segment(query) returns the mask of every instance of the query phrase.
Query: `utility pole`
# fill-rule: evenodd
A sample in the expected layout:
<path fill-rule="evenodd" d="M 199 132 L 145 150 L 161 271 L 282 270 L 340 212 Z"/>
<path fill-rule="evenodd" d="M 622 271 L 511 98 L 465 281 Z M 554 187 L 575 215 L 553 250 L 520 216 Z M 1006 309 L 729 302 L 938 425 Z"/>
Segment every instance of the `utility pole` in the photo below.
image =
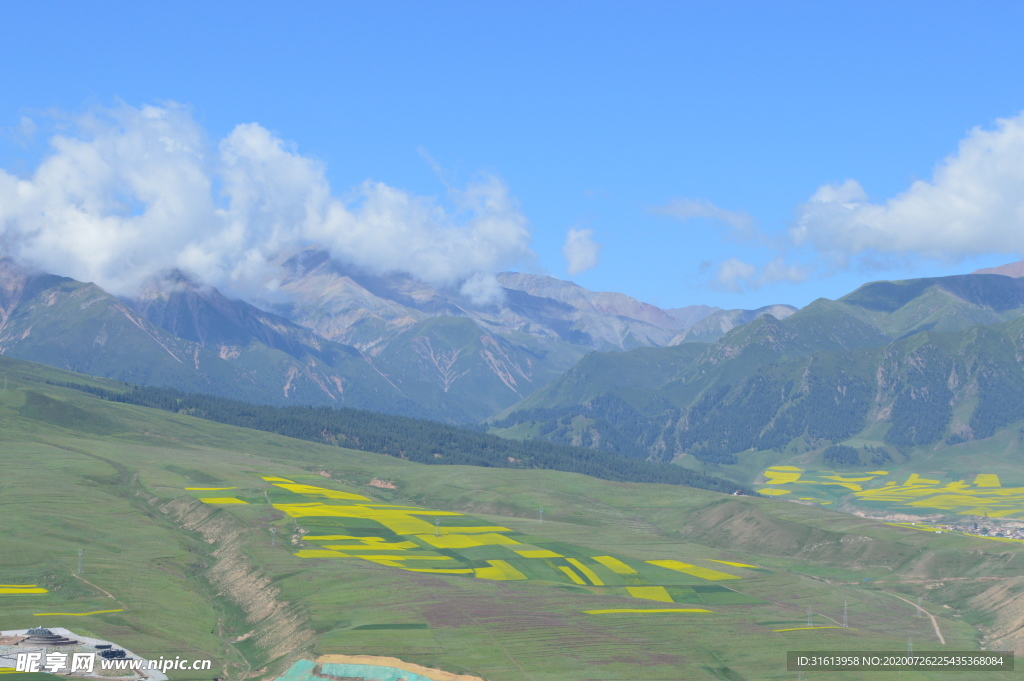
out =
<path fill-rule="evenodd" d="M 276 537 L 277 529 L 275 528 L 270 528 L 270 532 L 272 536 L 272 546 L 276 546 Z"/>
<path fill-rule="evenodd" d="M 848 603 L 844 599 L 843 622 L 843 627 L 848 629 Z"/>
<path fill-rule="evenodd" d="M 78 570 L 77 572 L 80 577 L 82 573 L 82 563 L 84 548 L 80 548 L 78 551 Z"/>
<path fill-rule="evenodd" d="M 435 536 L 439 536 L 440 535 L 439 530 L 440 519 L 439 518 L 435 518 Z"/>
<path fill-rule="evenodd" d="M 543 523 L 543 517 L 544 509 L 541 507 L 539 510 L 539 522 Z"/>
<path fill-rule="evenodd" d="M 810 607 L 808 607 L 807 610 L 807 626 L 810 627 L 812 626 L 812 611 Z"/>

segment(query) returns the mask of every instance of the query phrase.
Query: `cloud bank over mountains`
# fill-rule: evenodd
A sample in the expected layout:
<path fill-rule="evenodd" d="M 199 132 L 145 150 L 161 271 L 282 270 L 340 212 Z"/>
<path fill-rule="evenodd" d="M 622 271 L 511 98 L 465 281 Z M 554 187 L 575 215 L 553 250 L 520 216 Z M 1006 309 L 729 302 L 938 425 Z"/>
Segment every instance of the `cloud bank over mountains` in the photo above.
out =
<path fill-rule="evenodd" d="M 819 187 L 807 201 L 796 206 L 795 218 L 782 238 L 773 239 L 759 228 L 749 214 L 722 209 L 703 199 L 676 199 L 651 211 L 684 221 L 705 218 L 724 226 L 733 240 L 757 243 L 764 248 L 767 260 L 762 267 L 731 256 L 709 269 L 711 289 L 740 292 L 779 282 L 800 283 L 816 272 L 822 277 L 855 264 L 868 269 L 884 269 L 894 261 L 926 258 L 955 262 L 973 256 L 991 254 L 1024 255 L 1024 112 L 1013 118 L 998 119 L 993 129 L 973 128 L 959 144 L 957 152 L 939 162 L 930 180 L 914 181 L 907 190 L 881 203 L 872 203 L 862 185 L 854 179 Z"/>
<path fill-rule="evenodd" d="M 999 119 L 992 131 L 976 127 L 960 143 L 957 152 L 938 164 L 930 181 L 916 180 L 907 190 L 883 203 L 872 203 L 859 183 L 853 179 L 820 187 L 808 201 L 798 207 L 796 221 L 789 234 L 794 244 L 810 246 L 819 251 L 845 257 L 872 252 L 886 254 L 913 254 L 937 258 L 956 258 L 985 253 L 1024 253 L 1024 117 L 1023 113 L 1013 118 Z"/>
<path fill-rule="evenodd" d="M 244 297 L 273 296 L 275 271 L 269 261 L 283 252 L 315 244 L 329 251 L 334 258 L 377 272 L 404 271 L 431 283 L 464 283 L 464 292 L 483 303 L 501 294 L 493 273 L 534 259 L 528 223 L 505 185 L 490 175 L 448 194 L 454 209 L 447 209 L 433 198 L 417 196 L 379 182 L 365 181 L 342 199 L 333 194 L 321 163 L 298 153 L 295 148 L 256 123 L 238 125 L 226 138 L 212 144 L 186 107 L 170 104 L 137 108 L 125 105 L 77 117 L 70 131 L 51 138 L 51 149 L 28 178 L 20 178 L 0 169 L 0 254 L 12 256 L 45 270 L 97 283 L 115 294 L 132 294 L 149 278 L 171 268 L 181 268 L 230 293 Z"/>

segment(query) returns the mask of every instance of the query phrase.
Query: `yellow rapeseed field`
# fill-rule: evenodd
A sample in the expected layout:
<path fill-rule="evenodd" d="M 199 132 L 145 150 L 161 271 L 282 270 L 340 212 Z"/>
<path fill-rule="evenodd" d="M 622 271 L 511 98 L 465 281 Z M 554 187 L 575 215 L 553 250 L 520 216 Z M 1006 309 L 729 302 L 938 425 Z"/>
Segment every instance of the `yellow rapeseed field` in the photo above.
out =
<path fill-rule="evenodd" d="M 903 481 L 888 479 L 889 471 L 877 470 L 855 475 L 841 475 L 831 471 L 808 472 L 793 466 L 774 466 L 763 471 L 766 486 L 759 489 L 759 493 L 769 496 L 784 496 L 798 489 L 802 491 L 812 486 L 824 487 L 837 486 L 849 490 L 856 499 L 871 502 L 889 502 L 916 508 L 941 510 L 960 514 L 993 517 L 1024 517 L 1024 487 L 1004 488 L 998 475 L 987 473 L 977 474 L 972 481 L 958 480 L 944 483 L 940 480 L 922 477 L 918 474 L 911 474 Z M 799 500 L 827 504 L 832 501 L 809 496 L 800 496 Z"/>
<path fill-rule="evenodd" d="M 340 526 L 347 527 L 345 519 L 352 519 L 361 532 L 367 528 L 365 521 L 376 523 L 382 528 L 380 536 L 362 536 L 358 533 L 305 535 L 301 541 L 318 543 L 293 553 L 298 558 L 363 560 L 387 567 L 413 572 L 452 575 L 471 575 L 479 579 L 500 580 L 528 580 L 523 561 L 543 561 L 538 574 L 554 569 L 569 583 L 581 586 L 605 587 L 610 575 L 624 575 L 646 581 L 635 568 L 614 556 L 594 556 L 589 559 L 569 557 L 543 546 L 535 546 L 506 535 L 513 530 L 500 526 L 465 526 L 465 516 L 460 513 L 399 504 L 380 504 L 363 495 L 299 483 L 276 476 L 261 476 L 275 487 L 294 494 L 303 501 L 272 503 L 273 508 L 292 518 L 338 518 Z M 678 561 L 646 561 L 651 565 L 709 580 L 739 579 L 735 575 Z M 665 586 L 637 586 L 635 581 L 626 591 L 635 598 L 673 603 Z M 487 567 L 471 567 L 472 563 L 451 551 L 472 550 L 473 560 L 485 560 Z M 711 612 L 697 609 L 672 609 L 668 610 L 640 610 L 636 612 Z M 234 499 L 203 499 L 209 503 L 245 503 Z M 753 567 L 746 564 L 717 561 L 739 567 Z M 800 476 L 798 471 L 780 471 L 784 474 Z M 632 612 L 627 609 L 607 612 Z"/>

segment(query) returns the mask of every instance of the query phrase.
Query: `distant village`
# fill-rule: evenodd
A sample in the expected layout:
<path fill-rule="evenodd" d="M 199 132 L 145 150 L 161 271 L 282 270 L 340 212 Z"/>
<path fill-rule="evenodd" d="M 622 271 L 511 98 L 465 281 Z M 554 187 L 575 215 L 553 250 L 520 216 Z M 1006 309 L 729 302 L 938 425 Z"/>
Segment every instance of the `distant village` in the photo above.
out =
<path fill-rule="evenodd" d="M 1003 521 L 987 518 L 981 521 L 976 520 L 972 521 L 965 520 L 957 523 L 938 524 L 935 526 L 944 530 L 988 537 L 1024 540 L 1024 524 L 1019 521 Z"/>

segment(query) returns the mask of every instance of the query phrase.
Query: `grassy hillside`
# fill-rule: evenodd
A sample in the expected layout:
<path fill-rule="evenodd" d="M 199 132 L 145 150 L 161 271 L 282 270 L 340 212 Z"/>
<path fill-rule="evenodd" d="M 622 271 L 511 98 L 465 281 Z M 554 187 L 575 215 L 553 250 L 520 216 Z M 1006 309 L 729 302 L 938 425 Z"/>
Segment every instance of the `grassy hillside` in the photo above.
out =
<path fill-rule="evenodd" d="M 782 321 L 765 315 L 686 356 L 658 348 L 614 356 L 588 357 L 570 372 L 491 421 L 492 432 L 511 437 L 534 437 L 665 460 L 677 460 L 698 469 L 701 464 L 742 467 L 751 452 L 777 452 L 776 463 L 785 462 L 787 452 L 817 450 L 859 437 L 896 450 L 905 458 L 918 449 L 988 438 L 1024 418 L 1024 370 L 1018 358 L 1024 355 L 1023 285 L 1020 280 L 994 275 L 970 276 L 869 284 L 838 301 L 819 300 Z"/>
<path fill-rule="evenodd" d="M 600 450 L 554 444 L 543 441 L 512 440 L 436 422 L 358 410 L 304 407 L 278 407 L 254 404 L 206 395 L 186 393 L 171 389 L 112 384 L 105 387 L 62 381 L 47 381 L 51 384 L 81 391 L 105 400 L 154 408 L 236 426 L 255 429 L 324 444 L 346 446 L 430 465 L 465 465 L 525 469 L 539 468 L 580 473 L 608 480 L 678 484 L 722 492 L 753 493 L 750 489 L 731 481 L 663 463 L 623 457 Z M 9 360 L 0 359 L 0 367 Z"/>
<path fill-rule="evenodd" d="M 43 382 L 68 380 L 68 374 L 40 366 L 7 364 L 8 389 L 0 392 L 0 496 L 6 525 L 0 537 L 0 584 L 39 584 L 47 593 L 0 594 L 0 630 L 53 625 L 112 640 L 146 656 L 212 657 L 219 678 L 274 678 L 295 660 L 333 653 L 393 655 L 426 666 L 474 674 L 490 681 L 616 679 L 783 679 L 786 649 L 905 649 L 910 636 L 916 649 L 976 649 L 978 645 L 1024 647 L 1015 613 L 1022 589 L 1020 544 L 907 529 L 776 500 L 735 497 L 676 486 L 613 482 L 570 473 L 457 466 L 431 466 L 219 424 L 165 411 L 112 402 Z M 917 597 L 937 623 L 943 646 L 929 617 L 915 617 Z M 843 673 L 843 679 L 877 679 L 878 675 Z M 77 576 L 77 550 L 84 547 L 83 574 Z M 933 674 L 903 674 L 908 680 L 946 677 Z M 841 626 L 844 602 L 848 607 L 849 629 Z"/>

